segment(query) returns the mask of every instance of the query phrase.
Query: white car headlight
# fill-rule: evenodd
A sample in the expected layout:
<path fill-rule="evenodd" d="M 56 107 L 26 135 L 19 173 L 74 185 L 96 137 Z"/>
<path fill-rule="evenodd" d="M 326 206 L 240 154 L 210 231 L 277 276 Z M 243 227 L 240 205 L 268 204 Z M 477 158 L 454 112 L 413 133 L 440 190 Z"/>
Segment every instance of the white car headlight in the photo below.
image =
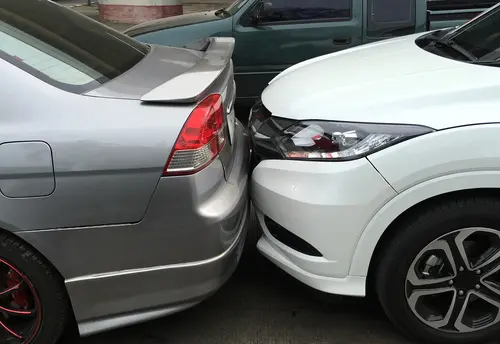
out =
<path fill-rule="evenodd" d="M 411 125 L 357 123 L 321 121 L 302 121 L 294 124 L 281 132 L 279 136 L 275 138 L 278 148 L 286 159 L 313 160 L 351 160 L 360 158 L 399 142 L 434 131 L 435 130 L 427 127 Z"/>

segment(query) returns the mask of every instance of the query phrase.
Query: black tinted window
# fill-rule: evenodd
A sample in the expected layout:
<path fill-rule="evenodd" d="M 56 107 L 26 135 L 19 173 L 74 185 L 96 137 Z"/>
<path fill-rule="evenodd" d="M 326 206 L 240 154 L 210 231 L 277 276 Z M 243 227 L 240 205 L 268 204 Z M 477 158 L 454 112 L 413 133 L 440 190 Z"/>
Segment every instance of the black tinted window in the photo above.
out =
<path fill-rule="evenodd" d="M 406 22 L 411 20 L 413 11 L 412 8 L 412 1 L 404 0 L 373 0 L 372 3 L 372 21 L 375 23 L 402 22 Z"/>
<path fill-rule="evenodd" d="M 496 5 L 496 7 L 473 20 L 458 30 L 449 37 L 451 39 L 457 44 L 477 58 L 482 60 L 495 61 L 500 59 L 500 7 Z"/>
<path fill-rule="evenodd" d="M 370 37 L 384 37 L 399 36 L 407 34 L 414 33 L 415 29 L 415 0 L 369 0 L 368 3 L 370 17 L 369 17 L 367 30 Z"/>
<path fill-rule="evenodd" d="M 3 58 L 49 83 L 72 92 L 81 93 L 98 86 L 124 73 L 140 61 L 148 53 L 149 47 L 122 34 L 73 11 L 45 0 L 1 0 L 0 15 L 0 53 Z"/>
<path fill-rule="evenodd" d="M 263 13 L 261 20 L 265 22 L 303 21 L 318 20 L 350 20 L 351 16 L 351 0 L 273 0 L 271 9 Z"/>

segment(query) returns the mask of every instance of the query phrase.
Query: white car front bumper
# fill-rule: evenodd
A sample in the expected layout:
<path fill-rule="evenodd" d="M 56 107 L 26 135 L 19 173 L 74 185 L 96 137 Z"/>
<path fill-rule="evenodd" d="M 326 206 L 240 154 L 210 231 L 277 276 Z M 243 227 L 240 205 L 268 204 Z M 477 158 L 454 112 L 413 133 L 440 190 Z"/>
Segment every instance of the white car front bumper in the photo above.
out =
<path fill-rule="evenodd" d="M 263 233 L 257 248 L 268 258 L 291 275 L 308 285 L 319 290 L 331 293 L 358 296 L 365 296 L 365 276 L 349 276 L 348 272 L 356 245 L 366 225 L 378 210 L 390 199 L 397 194 L 366 158 L 347 162 L 318 162 L 279 160 L 265 160 L 259 163 L 253 172 L 251 190 L 252 198 Z M 305 241 L 321 253 L 317 256 L 302 253 L 277 240 L 266 225 L 266 217 Z"/>

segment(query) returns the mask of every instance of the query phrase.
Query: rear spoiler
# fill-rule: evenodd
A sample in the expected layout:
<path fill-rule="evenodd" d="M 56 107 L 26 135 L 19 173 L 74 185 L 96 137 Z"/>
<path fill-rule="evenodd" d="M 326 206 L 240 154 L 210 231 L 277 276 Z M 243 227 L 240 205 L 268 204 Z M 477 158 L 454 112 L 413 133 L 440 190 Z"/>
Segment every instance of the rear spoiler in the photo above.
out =
<path fill-rule="evenodd" d="M 141 101 L 146 102 L 177 103 L 181 104 L 198 102 L 204 96 L 206 92 L 224 71 L 230 62 L 234 50 L 235 40 L 231 37 L 213 37 L 208 38 L 209 44 L 203 46 L 204 53 L 202 58 L 196 65 L 186 72 L 164 83 L 145 94 L 141 97 Z"/>

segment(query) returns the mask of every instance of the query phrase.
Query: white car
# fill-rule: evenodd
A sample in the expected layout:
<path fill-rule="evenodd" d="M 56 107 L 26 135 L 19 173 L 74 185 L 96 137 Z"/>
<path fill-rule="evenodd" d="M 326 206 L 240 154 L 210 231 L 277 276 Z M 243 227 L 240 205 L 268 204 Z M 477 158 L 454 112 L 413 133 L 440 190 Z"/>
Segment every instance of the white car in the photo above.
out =
<path fill-rule="evenodd" d="M 373 290 L 390 319 L 401 329 L 426 343 L 481 343 L 500 334 L 500 70 L 500 7 L 496 6 L 462 27 L 382 41 L 306 61 L 290 68 L 274 79 L 262 94 L 262 101 L 251 110 L 249 125 L 252 138 L 254 166 L 252 176 L 251 195 L 263 233 L 257 248 L 275 264 L 305 284 L 328 293 L 362 297 Z"/>

